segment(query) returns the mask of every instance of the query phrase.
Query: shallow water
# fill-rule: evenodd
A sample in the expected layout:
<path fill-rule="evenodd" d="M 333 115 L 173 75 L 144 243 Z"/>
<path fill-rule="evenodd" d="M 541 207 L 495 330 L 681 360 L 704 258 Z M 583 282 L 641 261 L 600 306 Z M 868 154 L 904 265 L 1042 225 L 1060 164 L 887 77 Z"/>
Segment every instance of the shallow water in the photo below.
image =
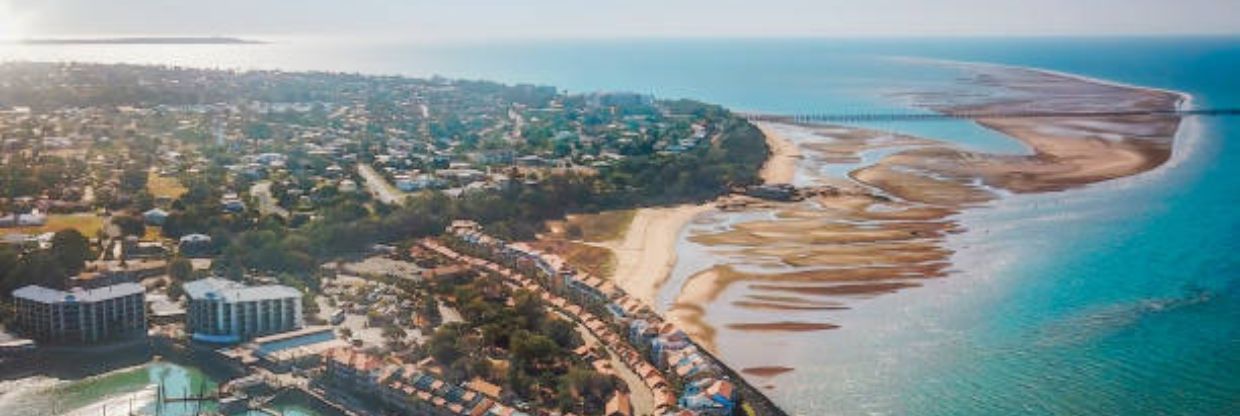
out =
<path fill-rule="evenodd" d="M 160 408 L 156 406 L 157 390 L 161 385 L 168 397 L 179 397 L 216 390 L 219 381 L 195 367 L 164 362 L 154 362 L 131 368 L 117 370 L 79 380 L 59 380 L 43 377 L 35 377 L 16 381 L 0 382 L 0 413 L 9 416 L 27 416 L 64 415 L 74 416 L 117 415 L 146 415 L 187 416 L 216 410 L 215 402 L 203 402 L 200 406 L 189 402 L 167 403 Z M 311 406 L 298 403 L 277 401 L 272 403 L 272 408 L 288 416 L 323 416 Z M 265 413 L 252 412 L 246 415 L 259 416 Z"/>

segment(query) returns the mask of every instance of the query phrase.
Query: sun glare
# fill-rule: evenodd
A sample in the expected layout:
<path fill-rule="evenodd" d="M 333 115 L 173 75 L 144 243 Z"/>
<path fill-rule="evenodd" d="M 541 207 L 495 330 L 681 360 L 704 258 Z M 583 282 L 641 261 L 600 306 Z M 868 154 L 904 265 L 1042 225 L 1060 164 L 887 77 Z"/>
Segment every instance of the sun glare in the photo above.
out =
<path fill-rule="evenodd" d="M 23 20 L 19 14 L 10 6 L 0 3 L 0 40 L 13 40 L 22 38 L 26 36 L 23 25 Z"/>

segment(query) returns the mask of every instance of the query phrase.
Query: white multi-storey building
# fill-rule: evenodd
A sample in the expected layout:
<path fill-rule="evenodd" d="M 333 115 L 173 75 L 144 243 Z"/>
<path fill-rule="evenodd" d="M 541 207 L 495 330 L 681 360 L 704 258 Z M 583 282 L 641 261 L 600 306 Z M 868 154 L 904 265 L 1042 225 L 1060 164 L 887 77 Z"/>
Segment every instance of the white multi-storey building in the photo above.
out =
<path fill-rule="evenodd" d="M 261 336 L 298 329 L 303 326 L 302 307 L 301 303 L 302 293 L 294 288 L 280 285 L 248 286 L 238 282 L 217 278 L 207 278 L 186 283 L 183 287 L 188 299 L 186 331 L 191 333 L 194 340 L 217 343 L 235 343 Z"/>
<path fill-rule="evenodd" d="M 113 339 L 146 336 L 145 289 L 137 283 L 122 283 L 91 289 L 75 288 L 65 291 L 33 285 L 22 287 L 12 293 L 15 303 L 16 327 L 31 338 L 44 342 L 59 343 L 90 343 Z"/>

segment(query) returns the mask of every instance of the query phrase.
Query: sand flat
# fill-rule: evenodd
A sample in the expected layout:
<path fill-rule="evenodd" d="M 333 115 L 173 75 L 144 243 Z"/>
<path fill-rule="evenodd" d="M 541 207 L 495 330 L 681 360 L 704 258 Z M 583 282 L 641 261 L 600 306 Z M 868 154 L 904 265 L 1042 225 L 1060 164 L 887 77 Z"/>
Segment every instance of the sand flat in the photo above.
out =
<path fill-rule="evenodd" d="M 701 344 L 716 349 L 716 324 L 725 330 L 777 334 L 817 330 L 837 307 L 848 307 L 852 299 L 879 296 L 921 286 L 924 279 L 947 277 L 952 252 L 942 244 L 947 234 L 965 232 L 953 218 L 961 210 L 981 208 L 1004 192 L 1022 193 L 1059 191 L 1140 173 L 1157 167 L 1168 159 L 1180 118 L 1163 114 L 1147 116 L 1110 116 L 1017 118 L 991 117 L 975 119 L 978 124 L 1024 143 L 1030 154 L 989 154 L 963 149 L 949 143 L 858 128 L 765 122 L 763 129 L 776 152 L 762 173 L 770 180 L 785 180 L 799 168 L 786 165 L 812 163 L 839 164 L 850 170 L 846 178 L 805 178 L 807 182 L 833 187 L 836 191 L 801 203 L 770 203 L 749 209 L 775 211 L 773 218 L 740 222 L 723 229 L 698 229 L 688 239 L 726 257 L 728 264 L 763 265 L 775 262 L 785 268 L 767 272 L 742 271 L 730 265 L 716 265 L 688 277 L 667 314 Z M 988 69 L 967 82 L 1016 93 L 964 98 L 941 94 L 923 100 L 933 110 L 950 114 L 989 114 L 1036 110 L 1064 112 L 1153 110 L 1173 110 L 1183 97 L 1175 93 L 1099 83 L 1079 78 L 1022 69 L 997 71 Z M 706 312 L 734 283 L 747 282 L 729 301 L 728 307 L 746 311 L 743 322 L 728 322 L 731 316 L 706 317 Z M 887 148 L 878 159 L 865 162 L 862 153 Z M 793 311 L 807 320 L 789 321 L 781 318 Z M 768 321 L 754 320 L 754 313 L 767 313 Z M 785 147 L 789 142 L 798 148 L 795 153 Z M 795 135 L 795 144 L 782 136 Z"/>

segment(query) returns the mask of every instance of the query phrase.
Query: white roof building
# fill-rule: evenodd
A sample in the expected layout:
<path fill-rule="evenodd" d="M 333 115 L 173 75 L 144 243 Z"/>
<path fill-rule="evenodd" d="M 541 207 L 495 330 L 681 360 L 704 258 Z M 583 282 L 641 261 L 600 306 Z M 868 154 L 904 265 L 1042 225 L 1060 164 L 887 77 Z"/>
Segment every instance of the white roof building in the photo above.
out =
<path fill-rule="evenodd" d="M 303 326 L 301 292 L 291 287 L 279 285 L 249 286 L 239 282 L 213 277 L 185 283 L 183 289 L 189 301 L 187 311 L 187 329 L 197 341 L 217 343 L 235 343 L 251 338 L 299 329 Z"/>

